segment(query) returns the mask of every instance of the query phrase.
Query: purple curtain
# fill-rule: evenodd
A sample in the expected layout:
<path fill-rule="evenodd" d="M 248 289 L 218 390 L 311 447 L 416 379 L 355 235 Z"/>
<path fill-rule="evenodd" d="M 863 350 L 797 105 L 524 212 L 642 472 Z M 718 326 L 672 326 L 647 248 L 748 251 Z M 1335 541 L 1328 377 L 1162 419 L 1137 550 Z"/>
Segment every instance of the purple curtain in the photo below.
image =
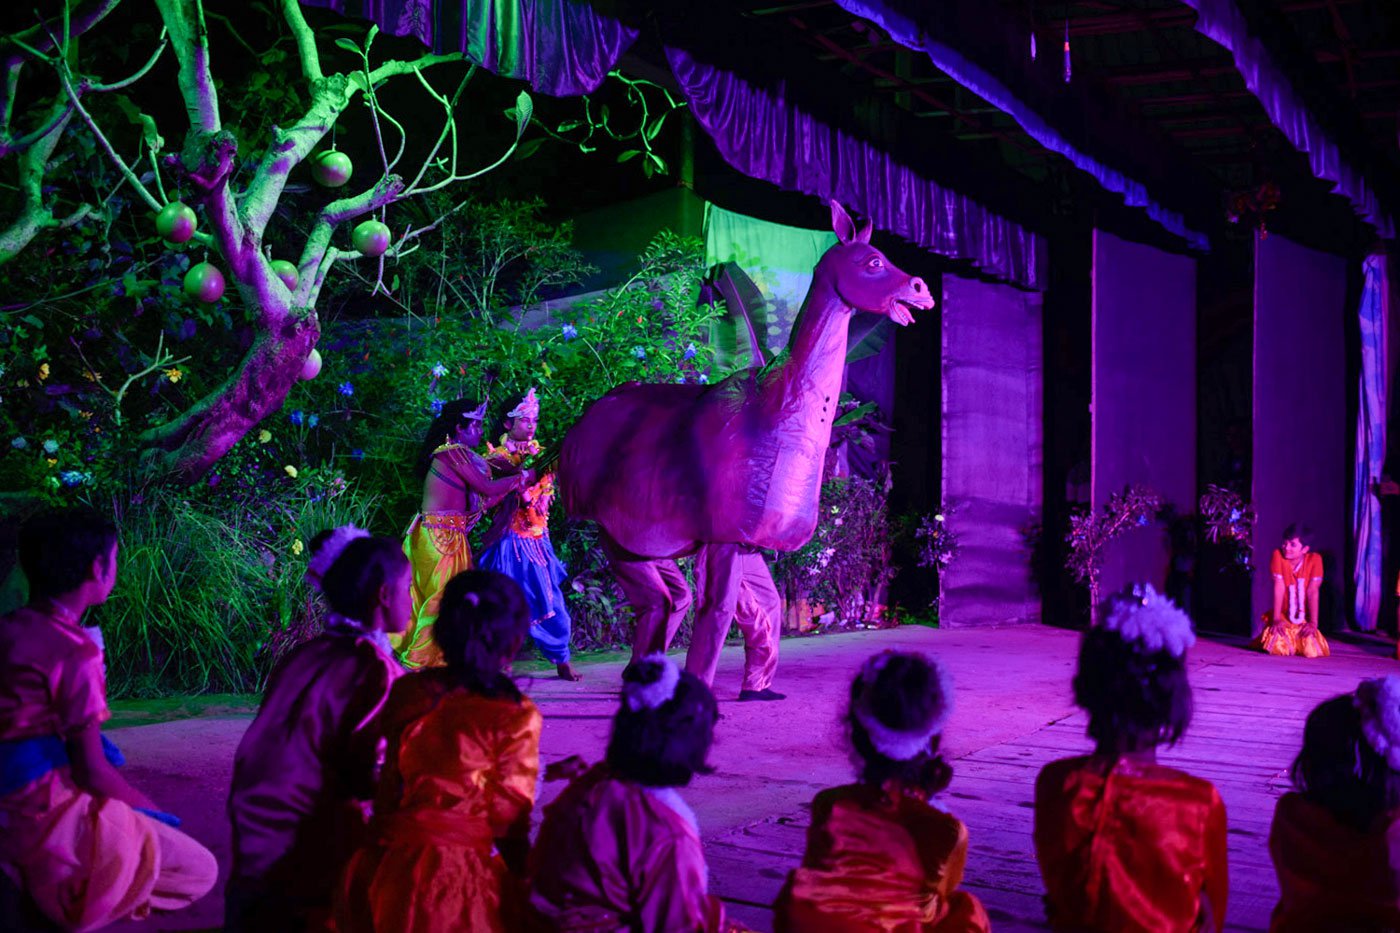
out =
<path fill-rule="evenodd" d="M 927 55 L 937 67 L 956 81 L 1010 116 L 1034 139 L 1044 147 L 1065 157 L 1074 165 L 1094 178 L 1105 189 L 1121 195 L 1128 206 L 1143 209 L 1152 220 L 1171 233 L 1182 238 L 1193 250 L 1208 251 L 1210 246 L 1207 235 L 1189 227 L 1180 213 L 1171 210 L 1154 200 L 1145 185 L 1111 166 L 1073 143 L 1045 117 L 1018 97 L 1002 80 L 951 46 L 939 41 L 910 13 L 902 12 L 900 6 L 917 8 L 917 4 L 885 2 L 881 0 L 836 0 L 837 4 L 848 12 L 879 24 L 900 45 Z"/>
<path fill-rule="evenodd" d="M 595 91 L 635 39 L 638 31 L 595 11 L 588 3 L 571 0 L 346 0 L 300 0 L 304 5 L 327 8 L 342 14 L 367 19 L 394 36 L 412 36 L 436 52 L 462 52 L 470 60 L 496 74 L 526 80 L 535 91 L 553 96 L 575 96 Z"/>
<path fill-rule="evenodd" d="M 685 50 L 668 46 L 666 54 L 697 120 L 714 139 L 723 157 L 739 171 L 782 187 L 840 202 L 872 218 L 877 226 L 938 254 L 971 261 L 981 272 L 1028 289 L 1044 289 L 1043 241 L 1036 235 L 892 159 L 871 144 L 837 130 L 792 106 L 783 96 L 755 88 L 734 74 L 697 61 Z M 372 20 L 388 33 L 413 36 L 437 51 L 457 51 L 496 74 L 527 80 L 536 91 L 561 97 L 595 91 L 638 33 L 581 0 L 301 0 L 306 4 Z"/>
<path fill-rule="evenodd" d="M 825 199 L 832 198 L 873 218 L 876 226 L 939 254 L 972 261 L 982 272 L 1025 288 L 1044 290 L 1043 241 L 1036 235 L 904 166 L 868 143 L 840 131 L 795 108 L 784 99 L 782 85 L 774 92 L 754 87 L 735 74 L 701 63 L 683 49 L 667 46 L 667 58 L 697 121 L 704 127 L 727 162 L 744 174 Z"/>
<path fill-rule="evenodd" d="M 1232 53 L 1236 66 L 1246 85 L 1258 100 L 1272 122 L 1299 151 L 1307 155 L 1312 173 L 1319 178 L 1334 182 L 1338 192 L 1350 200 L 1355 210 L 1385 238 L 1393 238 L 1395 234 L 1393 219 L 1384 209 L 1362 172 L 1344 157 L 1335 141 L 1328 136 L 1315 116 L 1306 106 L 1285 73 L 1278 68 L 1262 42 L 1249 34 L 1247 21 L 1233 0 L 1185 0 L 1198 14 L 1196 29 Z"/>

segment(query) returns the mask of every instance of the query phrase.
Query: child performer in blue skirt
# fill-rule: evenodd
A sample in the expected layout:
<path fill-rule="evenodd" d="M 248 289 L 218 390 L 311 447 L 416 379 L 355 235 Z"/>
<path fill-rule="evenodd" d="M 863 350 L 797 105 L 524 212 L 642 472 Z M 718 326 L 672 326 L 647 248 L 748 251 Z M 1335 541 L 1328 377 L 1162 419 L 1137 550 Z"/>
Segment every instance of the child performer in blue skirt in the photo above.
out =
<path fill-rule="evenodd" d="M 548 472 L 523 491 L 509 495 L 500 506 L 479 561 L 480 568 L 497 571 L 515 580 L 525 592 L 531 611 L 530 634 L 542 655 L 555 664 L 559 678 L 576 682 L 583 678 L 570 664 L 571 620 L 561 587 L 568 572 L 555 554 L 548 532 L 548 514 L 555 492 L 554 473 Z M 501 437 L 499 446 L 488 444 L 488 462 L 502 472 L 517 472 L 524 461 L 540 454 L 542 447 L 535 438 L 540 406 L 533 387 L 508 414 L 507 433 Z"/>

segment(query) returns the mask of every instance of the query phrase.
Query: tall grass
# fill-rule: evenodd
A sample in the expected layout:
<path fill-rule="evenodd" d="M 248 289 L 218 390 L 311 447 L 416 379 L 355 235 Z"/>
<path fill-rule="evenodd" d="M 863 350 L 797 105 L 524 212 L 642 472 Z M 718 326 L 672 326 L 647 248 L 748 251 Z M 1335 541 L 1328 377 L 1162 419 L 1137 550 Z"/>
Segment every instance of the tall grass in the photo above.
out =
<path fill-rule="evenodd" d="M 298 495 L 235 509 L 219 508 L 160 490 L 130 504 L 119 517 L 120 545 L 117 585 L 109 601 L 94 612 L 105 637 L 109 692 L 115 697 L 146 697 L 209 692 L 259 692 L 280 655 L 316 630 L 320 623 L 304 582 L 306 553 L 295 554 L 294 541 L 308 542 L 321 529 L 349 522 L 368 527 L 375 507 L 373 498 L 356 495 L 353 489 L 332 498 Z"/>

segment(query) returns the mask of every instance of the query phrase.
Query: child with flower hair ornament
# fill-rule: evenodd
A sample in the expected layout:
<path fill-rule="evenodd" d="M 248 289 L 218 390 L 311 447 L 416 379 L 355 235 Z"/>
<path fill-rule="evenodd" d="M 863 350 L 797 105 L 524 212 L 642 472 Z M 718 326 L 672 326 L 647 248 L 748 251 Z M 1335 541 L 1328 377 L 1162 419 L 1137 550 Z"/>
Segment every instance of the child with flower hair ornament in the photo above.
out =
<path fill-rule="evenodd" d="M 622 702 L 616 714 L 604 762 L 578 776 L 544 811 L 544 820 L 530 858 L 532 929 L 575 931 L 734 931 L 742 928 L 726 921 L 719 899 L 707 894 L 707 869 L 695 816 L 676 790 L 697 775 L 711 772 L 707 759 L 717 715 L 716 699 L 704 682 L 663 655 L 654 653 L 630 664 L 623 674 Z"/>
<path fill-rule="evenodd" d="M 1073 689 L 1076 703 L 1089 714 L 1088 733 L 1096 744 L 1093 754 L 1050 762 L 1036 781 L 1034 844 L 1045 887 L 1048 919 L 1055 929 L 1085 931 L 1221 930 L 1223 926 L 1227 893 L 1226 813 L 1218 791 L 1210 782 L 1155 763 L 1158 747 L 1177 743 L 1191 720 L 1192 700 L 1184 656 L 1195 640 L 1189 617 L 1149 585 L 1139 584 L 1109 599 L 1099 624 L 1083 634 Z"/>
<path fill-rule="evenodd" d="M 1322 930 L 1389 931 L 1400 929 L 1400 676 L 1390 675 L 1361 682 L 1355 692 L 1328 699 L 1315 708 L 1306 720 L 1302 748 L 1291 769 L 1295 791 L 1282 796 L 1277 805 L 1268 842 L 1279 882 L 1280 898 L 1269 929 L 1275 933 Z"/>
<path fill-rule="evenodd" d="M 364 802 L 372 796 L 381 753 L 379 718 L 399 668 L 386 636 L 403 630 L 411 618 L 410 565 L 398 542 L 346 525 L 313 538 L 306 575 L 309 585 L 323 596 L 327 609 L 325 632 L 293 649 L 274 671 L 258 713 L 238 747 L 227 809 L 232 826 L 233 862 L 227 890 L 225 929 L 233 931 L 290 928 L 325 929 L 329 921 L 333 893 L 345 860 L 365 829 Z"/>
<path fill-rule="evenodd" d="M 967 856 L 968 837 L 965 825 L 931 799 L 949 785 L 953 771 L 938 749 L 953 701 L 951 680 L 938 661 L 918 653 L 885 651 L 868 658 L 851 685 L 846 721 L 858 782 L 822 791 L 814 800 L 803 865 L 791 873 L 776 905 L 775 929 L 782 933 L 859 933 L 894 930 L 914 932 L 988 931 L 991 924 L 978 898 L 959 889 Z"/>
<path fill-rule="evenodd" d="M 524 487 L 504 499 L 487 534 L 479 565 L 507 576 L 519 583 L 530 605 L 531 620 L 530 635 L 543 657 L 555 664 L 558 678 L 574 682 L 583 678 L 570 662 L 571 618 L 562 588 L 568 571 L 556 555 L 548 531 L 549 512 L 555 493 L 555 476 L 548 472 L 537 478 L 531 472 Z M 498 446 L 488 444 L 488 460 L 499 473 L 507 474 L 519 471 L 525 462 L 543 451 L 535 436 L 541 407 L 533 386 L 507 414 L 509 425 Z"/>

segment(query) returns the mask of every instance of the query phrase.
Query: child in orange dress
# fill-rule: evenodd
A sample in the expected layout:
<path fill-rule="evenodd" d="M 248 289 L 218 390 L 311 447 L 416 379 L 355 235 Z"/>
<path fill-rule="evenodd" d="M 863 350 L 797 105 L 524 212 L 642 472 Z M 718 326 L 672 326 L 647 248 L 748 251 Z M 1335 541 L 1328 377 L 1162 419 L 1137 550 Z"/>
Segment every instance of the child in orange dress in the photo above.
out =
<path fill-rule="evenodd" d="M 822 791 L 815 799 L 803 865 L 791 873 L 776 905 L 775 929 L 782 933 L 843 933 L 988 931 L 991 924 L 978 898 L 959 889 L 968 851 L 967 827 L 931 799 L 949 785 L 953 771 L 938 750 L 952 700 L 951 683 L 938 662 L 921 654 L 887 651 L 869 658 L 852 684 L 847 722 L 859 782 Z"/>
<path fill-rule="evenodd" d="M 1322 556 L 1311 550 L 1313 532 L 1305 525 L 1291 524 L 1284 530 L 1281 547 L 1272 553 L 1270 565 L 1273 582 L 1272 608 L 1258 642 L 1260 648 L 1271 655 L 1316 658 L 1330 656 L 1330 647 L 1318 627 L 1320 590 L 1323 577 Z"/>
<path fill-rule="evenodd" d="M 1073 687 L 1076 703 L 1089 714 L 1088 734 L 1097 745 L 1092 755 L 1053 761 L 1040 772 L 1035 791 L 1034 845 L 1045 887 L 1048 920 L 1055 929 L 1111 932 L 1222 930 L 1227 896 L 1226 816 L 1219 793 L 1209 782 L 1155 763 L 1158 746 L 1175 744 L 1190 723 L 1193 703 L 1185 665 L 1185 651 L 1195 641 L 1189 617 L 1148 585 L 1140 585 L 1113 598 L 1105 607 L 1102 621 L 1083 635 Z"/>
<path fill-rule="evenodd" d="M 695 817 L 676 790 L 698 774 L 711 771 L 706 763 L 718 709 L 710 689 L 695 675 L 683 672 L 667 657 L 656 653 L 631 663 L 624 673 L 622 703 L 614 719 L 605 762 L 577 777 L 547 809 L 531 858 L 531 905 L 537 930 L 608 931 L 638 930 L 690 933 L 728 929 L 720 902 L 707 893 L 707 869 Z"/>
<path fill-rule="evenodd" d="M 457 930 L 484 933 L 516 928 L 524 896 L 516 877 L 523 871 L 537 775 L 541 714 L 510 678 L 507 668 L 528 635 L 530 618 L 524 594 L 512 580 L 493 571 L 467 570 L 452 578 L 444 589 L 433 633 L 446 665 L 401 676 L 392 689 L 383 716 L 387 753 L 367 842 L 352 855 L 337 894 L 335 920 L 338 933 L 434 933 Z"/>
<path fill-rule="evenodd" d="M 227 810 L 232 827 L 233 863 L 226 894 L 225 930 L 324 929 L 329 921 L 333 894 L 346 858 L 363 835 L 365 819 L 363 804 L 373 793 L 382 740 L 377 720 L 399 669 L 386 634 L 403 631 L 411 618 L 410 565 L 397 542 L 347 526 L 317 536 L 308 565 L 307 579 L 323 596 L 329 610 L 325 633 L 295 648 L 276 668 L 256 717 L 238 746 Z"/>
<path fill-rule="evenodd" d="M 31 592 L 28 605 L 0 619 L 0 869 L 27 900 L 19 917 L 5 916 L 6 923 L 52 924 L 66 930 L 91 930 L 121 920 L 186 907 L 207 893 L 217 881 L 217 863 L 207 848 L 172 827 L 179 821 L 158 809 L 115 770 L 121 757 L 100 732 L 110 715 L 106 703 L 104 661 L 100 629 L 82 627 L 84 611 L 107 600 L 116 580 L 117 532 L 111 521 L 87 508 L 53 512 L 30 519 L 21 529 L 18 555 Z"/>
<path fill-rule="evenodd" d="M 1390 675 L 1380 679 L 1362 681 L 1355 693 L 1335 697 L 1320 704 L 1307 718 L 1302 749 L 1291 770 L 1295 791 L 1279 799 L 1268 843 L 1280 885 L 1280 898 L 1269 929 L 1274 933 L 1309 933 L 1316 930 L 1389 931 L 1400 929 L 1400 676 Z"/>

